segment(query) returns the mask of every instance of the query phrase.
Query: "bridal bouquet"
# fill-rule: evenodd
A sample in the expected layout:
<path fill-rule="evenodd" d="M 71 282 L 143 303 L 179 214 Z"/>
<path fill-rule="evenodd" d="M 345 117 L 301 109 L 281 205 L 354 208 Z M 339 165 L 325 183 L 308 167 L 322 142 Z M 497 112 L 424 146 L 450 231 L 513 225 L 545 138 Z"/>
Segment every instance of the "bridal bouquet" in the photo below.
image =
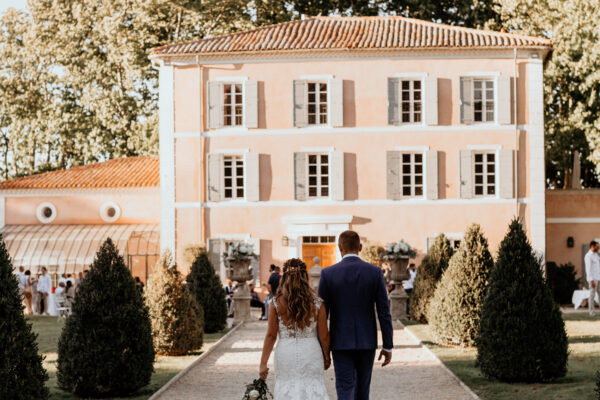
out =
<path fill-rule="evenodd" d="M 398 259 L 403 258 L 412 258 L 416 257 L 416 251 L 407 243 L 402 240 L 395 243 L 391 243 L 386 246 L 384 251 L 382 257 L 385 261 L 389 261 Z"/>
<path fill-rule="evenodd" d="M 254 247 L 252 244 L 241 242 L 231 242 L 228 247 L 226 252 L 223 254 L 223 258 L 227 260 L 231 260 L 238 261 L 242 260 L 255 259 L 259 257 L 254 253 Z"/>
<path fill-rule="evenodd" d="M 267 386 L 266 382 L 261 379 L 256 379 L 250 384 L 246 385 L 246 391 L 242 400 L 268 400 L 273 398 L 273 397 Z"/>

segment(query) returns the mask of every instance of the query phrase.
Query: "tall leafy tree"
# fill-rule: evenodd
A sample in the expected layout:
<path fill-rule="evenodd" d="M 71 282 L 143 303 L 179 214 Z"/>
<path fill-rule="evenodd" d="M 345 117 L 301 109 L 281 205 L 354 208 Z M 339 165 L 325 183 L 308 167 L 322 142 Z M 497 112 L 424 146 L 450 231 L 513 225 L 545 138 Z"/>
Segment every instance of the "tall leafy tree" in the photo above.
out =
<path fill-rule="evenodd" d="M 578 151 L 582 157 L 582 172 L 581 176 L 584 187 L 598 186 L 597 174 L 600 170 L 600 71 L 600 33 L 595 22 L 600 18 L 600 0 L 498 0 L 502 23 L 509 31 L 551 38 L 553 45 L 553 53 L 545 67 L 544 81 L 547 169 L 548 185 L 553 188 L 567 188 L 571 187 L 574 152 Z"/>

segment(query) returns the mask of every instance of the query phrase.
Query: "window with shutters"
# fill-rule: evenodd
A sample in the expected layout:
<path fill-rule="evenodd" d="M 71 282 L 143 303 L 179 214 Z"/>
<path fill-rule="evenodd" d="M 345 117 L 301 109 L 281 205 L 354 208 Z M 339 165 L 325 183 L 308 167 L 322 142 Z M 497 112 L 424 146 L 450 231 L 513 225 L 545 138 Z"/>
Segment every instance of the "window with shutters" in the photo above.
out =
<path fill-rule="evenodd" d="M 403 80 L 400 82 L 401 96 L 401 100 L 400 104 L 401 110 L 401 123 L 421 123 L 422 119 L 422 84 L 421 80 Z"/>
<path fill-rule="evenodd" d="M 325 198 L 329 197 L 330 179 L 330 162 L 328 154 L 309 154 L 307 158 L 307 163 L 308 171 L 307 175 L 308 181 L 308 198 Z"/>
<path fill-rule="evenodd" d="M 243 126 L 243 92 L 241 83 L 234 84 L 223 84 L 224 95 L 223 98 L 223 125 L 231 127 L 239 126 Z"/>
<path fill-rule="evenodd" d="M 422 197 L 424 192 L 423 189 L 423 183 L 424 179 L 423 174 L 423 153 L 403 153 L 401 156 L 401 189 L 402 197 Z"/>
<path fill-rule="evenodd" d="M 473 79 L 473 120 L 476 122 L 494 122 L 494 79 Z"/>
<path fill-rule="evenodd" d="M 307 108 L 308 124 L 311 125 L 325 125 L 328 123 L 327 119 L 328 107 L 327 109 L 328 97 L 328 93 L 327 83 L 321 82 L 308 82 L 307 86 L 308 96 Z"/>
<path fill-rule="evenodd" d="M 489 152 L 476 152 L 473 154 L 474 170 L 474 192 L 475 196 L 496 196 L 496 166 L 495 153 Z"/>
<path fill-rule="evenodd" d="M 223 195 L 225 199 L 243 199 L 245 195 L 244 190 L 244 160 L 242 156 L 223 156 L 223 175 L 224 179 L 223 186 Z"/>

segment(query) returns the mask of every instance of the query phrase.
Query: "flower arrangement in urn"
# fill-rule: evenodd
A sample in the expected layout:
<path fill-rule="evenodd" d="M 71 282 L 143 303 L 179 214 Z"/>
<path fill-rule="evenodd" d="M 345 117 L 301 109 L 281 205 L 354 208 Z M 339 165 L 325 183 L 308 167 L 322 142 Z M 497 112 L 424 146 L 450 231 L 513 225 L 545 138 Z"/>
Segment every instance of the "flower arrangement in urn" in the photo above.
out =
<path fill-rule="evenodd" d="M 250 384 L 246 385 L 246 391 L 242 400 L 268 400 L 273 398 L 273 397 L 267 386 L 266 382 L 261 379 L 256 379 Z"/>
<path fill-rule="evenodd" d="M 383 260 L 387 261 L 391 261 L 399 259 L 405 259 L 412 258 L 416 257 L 416 251 L 407 243 L 403 240 L 398 241 L 400 242 L 391 243 L 386 246 L 382 256 Z"/>
<path fill-rule="evenodd" d="M 254 246 L 251 244 L 243 242 L 231 242 L 223 256 L 226 260 L 233 261 L 238 261 L 254 259 L 258 258 L 257 254 L 254 251 Z"/>

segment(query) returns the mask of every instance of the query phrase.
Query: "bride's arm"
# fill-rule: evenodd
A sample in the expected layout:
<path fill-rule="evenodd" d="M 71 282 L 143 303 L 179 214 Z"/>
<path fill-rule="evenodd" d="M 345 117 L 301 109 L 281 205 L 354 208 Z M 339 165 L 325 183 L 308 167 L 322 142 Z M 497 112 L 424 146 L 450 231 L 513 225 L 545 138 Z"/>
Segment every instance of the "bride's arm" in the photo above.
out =
<path fill-rule="evenodd" d="M 278 324 L 276 311 L 274 306 L 269 307 L 268 324 L 268 329 L 264 341 L 262 354 L 259 371 L 260 378 L 266 381 L 267 376 L 268 372 L 267 364 L 271 353 L 275 343 L 277 339 L 278 329 Z"/>
<path fill-rule="evenodd" d="M 317 327 L 318 331 L 319 339 L 322 349 L 325 363 L 325 369 L 328 369 L 331 363 L 330 352 L 330 337 L 329 330 L 327 324 L 327 315 L 326 308 L 324 304 L 322 304 L 318 312 L 317 323 Z"/>

